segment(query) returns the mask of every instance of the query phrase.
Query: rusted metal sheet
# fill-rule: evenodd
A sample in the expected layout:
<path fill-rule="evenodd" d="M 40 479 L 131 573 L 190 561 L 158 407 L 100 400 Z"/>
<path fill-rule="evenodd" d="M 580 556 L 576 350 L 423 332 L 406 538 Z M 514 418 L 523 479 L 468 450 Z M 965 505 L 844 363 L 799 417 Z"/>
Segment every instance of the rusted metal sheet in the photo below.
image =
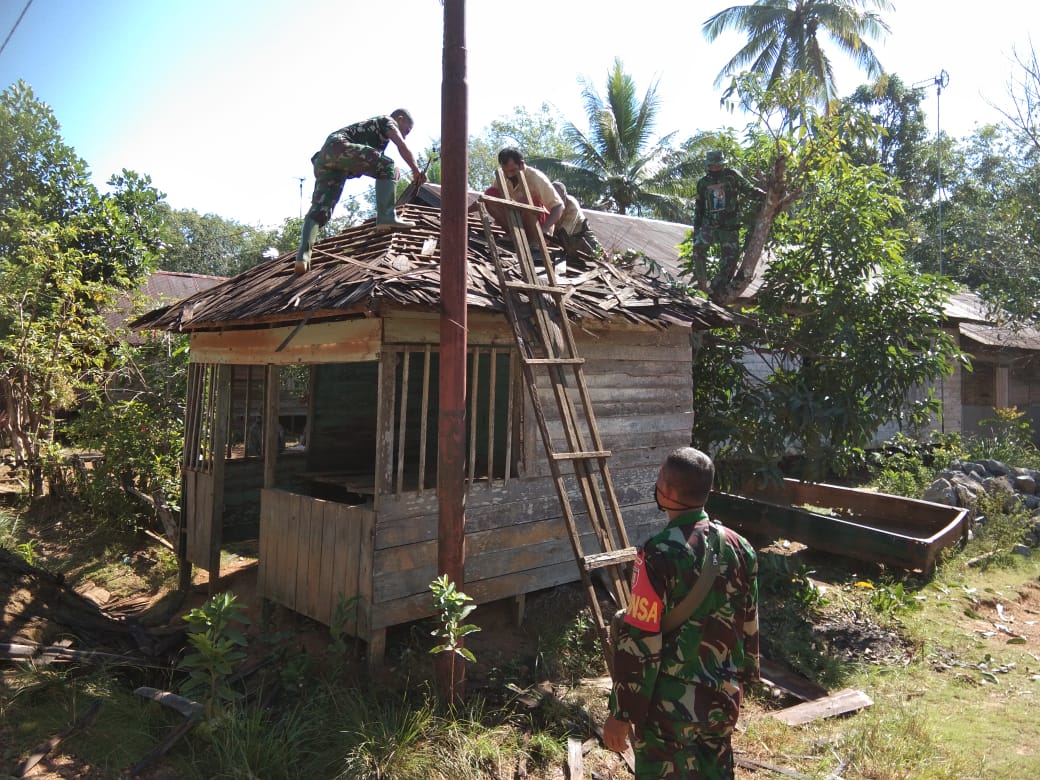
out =
<path fill-rule="evenodd" d="M 708 503 L 709 511 L 727 525 L 743 533 L 758 534 L 801 542 L 811 548 L 909 570 L 931 571 L 940 551 L 967 537 L 970 523 L 966 509 L 846 487 L 786 479 L 782 485 L 745 485 L 740 495 L 714 491 Z"/>

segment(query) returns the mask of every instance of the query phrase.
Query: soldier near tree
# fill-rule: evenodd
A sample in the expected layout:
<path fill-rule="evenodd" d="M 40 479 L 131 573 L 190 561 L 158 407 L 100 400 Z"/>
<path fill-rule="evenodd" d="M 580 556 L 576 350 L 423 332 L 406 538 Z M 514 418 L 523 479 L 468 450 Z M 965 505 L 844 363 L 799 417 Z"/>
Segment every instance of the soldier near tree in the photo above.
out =
<path fill-rule="evenodd" d="M 315 182 L 311 205 L 303 224 L 294 269 L 298 275 L 310 269 L 311 251 L 319 229 L 328 223 L 340 198 L 346 179 L 369 175 L 375 179 L 376 230 L 408 229 L 414 227 L 414 223 L 397 219 L 394 206 L 395 166 L 394 160 L 384 153 L 388 143 L 392 141 L 412 171 L 414 183 L 419 186 L 426 180 L 404 140 L 414 126 L 410 112 L 402 108 L 394 111 L 388 116 L 377 116 L 342 128 L 330 134 L 319 151 L 312 156 Z"/>
<path fill-rule="evenodd" d="M 670 518 L 667 526 L 642 546 L 634 564 L 629 609 L 619 627 L 614 649 L 613 686 L 602 739 L 608 748 L 622 753 L 630 734 L 633 738 L 636 779 L 674 780 L 696 778 L 733 779 L 734 759 L 731 742 L 746 687 L 760 677 L 757 568 L 755 549 L 738 533 L 710 521 L 704 509 L 714 478 L 714 464 L 706 454 L 689 446 L 672 451 L 659 471 L 654 494 L 658 506 Z"/>
<path fill-rule="evenodd" d="M 697 181 L 694 229 L 694 257 L 698 286 L 705 291 L 709 289 L 707 275 L 707 253 L 710 246 L 718 246 L 720 257 L 718 278 L 726 279 L 735 272 L 740 255 L 741 197 L 763 198 L 767 193 L 748 182 L 740 172 L 726 166 L 727 161 L 722 150 L 712 150 L 706 156 L 707 174 Z"/>

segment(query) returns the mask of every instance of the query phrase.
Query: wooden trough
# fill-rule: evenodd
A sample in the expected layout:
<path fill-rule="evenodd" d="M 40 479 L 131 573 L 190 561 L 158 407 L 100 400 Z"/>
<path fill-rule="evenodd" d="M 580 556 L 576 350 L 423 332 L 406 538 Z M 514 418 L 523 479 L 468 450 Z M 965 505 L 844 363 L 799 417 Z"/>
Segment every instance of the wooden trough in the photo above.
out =
<path fill-rule="evenodd" d="M 781 483 L 745 485 L 741 495 L 715 491 L 710 498 L 709 509 L 712 515 L 743 534 L 783 538 L 800 542 L 813 549 L 910 570 L 931 571 L 940 551 L 966 538 L 969 528 L 967 509 L 852 488 L 786 479 Z"/>

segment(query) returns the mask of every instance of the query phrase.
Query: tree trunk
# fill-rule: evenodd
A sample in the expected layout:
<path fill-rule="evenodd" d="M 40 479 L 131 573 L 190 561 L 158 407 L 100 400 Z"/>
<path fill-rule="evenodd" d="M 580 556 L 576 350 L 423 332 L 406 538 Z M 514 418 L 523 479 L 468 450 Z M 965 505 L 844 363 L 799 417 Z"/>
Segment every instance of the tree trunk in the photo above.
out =
<path fill-rule="evenodd" d="M 780 154 L 774 162 L 773 169 L 766 182 L 766 196 L 752 226 L 739 264 L 729 277 L 718 274 L 711 282 L 709 296 L 714 303 L 724 306 L 730 306 L 744 293 L 754 280 L 776 216 L 787 208 L 800 194 L 800 190 L 790 190 L 787 178 L 787 158 Z"/>

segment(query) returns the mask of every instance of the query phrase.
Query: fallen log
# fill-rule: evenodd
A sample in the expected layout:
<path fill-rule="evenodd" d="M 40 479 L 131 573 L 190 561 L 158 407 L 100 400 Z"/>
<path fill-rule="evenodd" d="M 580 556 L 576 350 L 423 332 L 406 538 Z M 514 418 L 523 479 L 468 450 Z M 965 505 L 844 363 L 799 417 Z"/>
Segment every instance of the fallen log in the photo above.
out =
<path fill-rule="evenodd" d="M 168 669 L 168 665 L 131 654 L 116 654 L 92 650 L 77 650 L 62 646 L 54 645 L 43 646 L 23 643 L 0 643 L 0 660 L 21 661 L 29 661 L 40 667 L 54 663 L 87 663 L 95 665 L 132 667 L 137 668 Z"/>

